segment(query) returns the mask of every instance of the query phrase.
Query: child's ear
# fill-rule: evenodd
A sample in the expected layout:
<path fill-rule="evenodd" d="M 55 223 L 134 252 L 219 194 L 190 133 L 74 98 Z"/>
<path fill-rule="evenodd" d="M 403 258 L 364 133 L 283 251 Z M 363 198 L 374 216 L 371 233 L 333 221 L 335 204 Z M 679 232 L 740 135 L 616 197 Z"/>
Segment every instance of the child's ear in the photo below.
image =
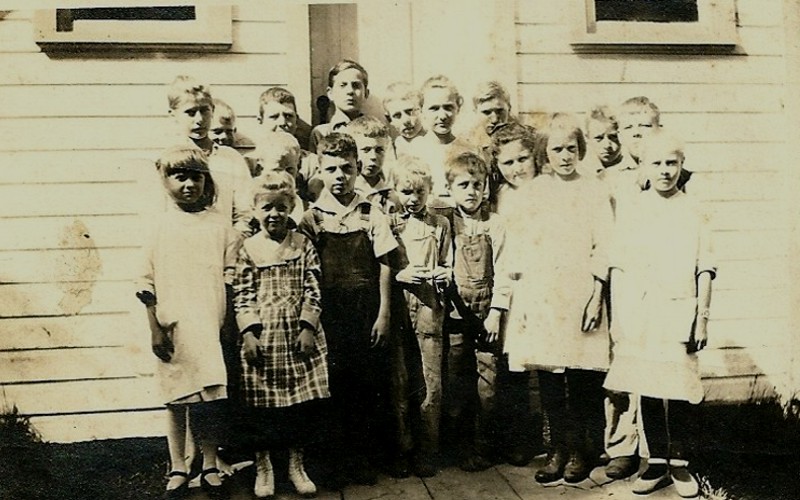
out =
<path fill-rule="evenodd" d="M 462 96 L 458 96 L 457 101 L 457 105 L 459 109 L 459 112 L 461 108 L 462 108 L 464 100 Z"/>
<path fill-rule="evenodd" d="M 361 173 L 363 164 L 361 160 L 360 159 L 356 159 L 356 165 L 357 171 L 359 174 Z"/>
<path fill-rule="evenodd" d="M 326 91 L 326 95 L 330 102 L 331 101 L 332 103 L 332 96 L 331 98 L 332 89 L 331 87 L 327 87 Z"/>
<path fill-rule="evenodd" d="M 365 86 L 364 94 L 364 98 L 366 99 L 369 98 L 370 93 L 369 88 Z"/>

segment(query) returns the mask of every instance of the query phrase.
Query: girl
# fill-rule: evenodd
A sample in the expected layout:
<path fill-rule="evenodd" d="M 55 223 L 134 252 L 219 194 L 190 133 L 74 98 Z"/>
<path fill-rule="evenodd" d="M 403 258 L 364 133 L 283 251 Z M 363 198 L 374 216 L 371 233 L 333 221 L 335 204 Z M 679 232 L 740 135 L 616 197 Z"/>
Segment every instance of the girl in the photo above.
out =
<path fill-rule="evenodd" d="M 494 164 L 503 178 L 493 187 L 490 198 L 494 206 L 494 211 L 501 215 L 507 215 L 514 210 L 518 198 L 521 192 L 520 188 L 542 172 L 536 155 L 537 149 L 536 145 L 537 137 L 536 131 L 531 127 L 516 123 L 499 126 L 492 136 L 492 152 Z"/>
<path fill-rule="evenodd" d="M 300 495 L 315 496 L 317 489 L 304 470 L 302 445 L 309 440 L 310 430 L 320 426 L 312 420 L 319 416 L 319 400 L 329 397 L 326 340 L 320 326 L 320 263 L 316 250 L 308 238 L 288 228 L 289 215 L 294 208 L 295 198 L 294 178 L 287 172 L 266 172 L 260 178 L 254 194 L 255 213 L 263 230 L 244 241 L 237 261 L 234 285 L 237 320 L 242 336 L 242 384 L 249 413 L 245 418 L 245 430 L 256 450 L 257 474 L 254 487 L 254 494 L 260 498 L 274 496 L 274 477 L 269 452 L 277 447 L 289 446 L 289 478 Z"/>
<path fill-rule="evenodd" d="M 609 343 L 601 313 L 603 289 L 607 280 L 607 265 L 602 244 L 611 218 L 610 203 L 595 178 L 581 176 L 577 168 L 586 151 L 584 137 L 575 120 L 567 115 L 555 114 L 543 134 L 550 172 L 531 181 L 527 194 L 527 206 L 521 207 L 516 217 L 508 218 L 508 234 L 517 235 L 516 252 L 509 252 L 508 276 L 517 280 L 508 317 L 506 347 L 511 371 L 535 369 L 538 373 L 545 428 L 549 437 L 549 451 L 546 465 L 534 476 L 538 482 L 549 483 L 563 478 L 566 482 L 578 482 L 588 477 L 592 468 L 593 450 L 589 443 L 602 435 L 603 418 L 602 395 L 602 372 L 608 368 Z"/>
<path fill-rule="evenodd" d="M 648 467 L 632 486 L 635 493 L 646 494 L 672 482 L 682 497 L 695 497 L 699 491 L 697 482 L 689 472 L 673 437 L 687 434 L 694 420 L 688 415 L 691 403 L 699 403 L 703 396 L 695 353 L 706 346 L 712 281 L 716 272 L 711 259 L 708 228 L 697 208 L 696 202 L 678 188 L 684 157 L 681 143 L 660 130 L 644 140 L 640 166 L 649 181 L 649 188 L 618 204 L 613 246 L 611 250 L 612 296 L 615 347 L 614 356 L 605 384 L 606 389 L 641 394 L 640 414 L 649 450 Z"/>
<path fill-rule="evenodd" d="M 145 247 L 145 263 L 137 296 L 146 305 L 152 340 L 152 350 L 161 361 L 156 372 L 167 407 L 168 419 L 167 435 L 171 466 L 165 498 L 179 498 L 186 494 L 188 487 L 187 467 L 184 463 L 189 422 L 200 444 L 203 458 L 202 486 L 214 499 L 221 496 L 221 482 L 216 464 L 221 405 L 226 397 L 226 373 L 219 336 L 226 309 L 225 268 L 230 264 L 236 240 L 228 220 L 217 212 L 206 210 L 215 202 L 215 185 L 209 173 L 207 156 L 195 146 L 181 146 L 166 150 L 156 163 L 164 187 L 172 202 L 155 226 L 152 240 Z"/>

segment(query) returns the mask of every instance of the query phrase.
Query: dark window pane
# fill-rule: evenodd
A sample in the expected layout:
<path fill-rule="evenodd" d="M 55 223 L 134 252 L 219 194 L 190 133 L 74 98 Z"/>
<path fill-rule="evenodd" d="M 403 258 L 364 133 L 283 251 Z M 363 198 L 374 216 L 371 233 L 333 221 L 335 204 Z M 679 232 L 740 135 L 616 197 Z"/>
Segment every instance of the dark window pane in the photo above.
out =
<path fill-rule="evenodd" d="M 697 0 L 595 0 L 596 21 L 621 21 L 644 22 L 698 22 Z"/>
<path fill-rule="evenodd" d="M 57 9 L 56 13 L 57 19 L 57 31 L 72 31 L 72 23 L 77 20 L 126 20 L 130 21 L 141 20 L 176 21 L 192 21 L 196 19 L 195 7 L 185 6 L 187 7 L 142 7 L 120 8 L 89 8 L 67 9 Z"/>

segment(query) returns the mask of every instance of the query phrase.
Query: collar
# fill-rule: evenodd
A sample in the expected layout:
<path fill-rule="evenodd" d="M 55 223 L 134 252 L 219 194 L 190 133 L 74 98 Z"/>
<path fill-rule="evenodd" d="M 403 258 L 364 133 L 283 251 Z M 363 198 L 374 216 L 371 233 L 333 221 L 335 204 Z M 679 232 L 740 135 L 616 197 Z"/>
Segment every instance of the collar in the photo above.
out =
<path fill-rule="evenodd" d="M 353 120 L 337 108 L 331 118 L 329 122 L 332 131 L 335 131 L 345 126 Z M 364 116 L 360 112 L 357 117 Z"/>
<path fill-rule="evenodd" d="M 355 190 L 361 193 L 365 197 L 387 191 L 392 189 L 386 184 L 382 174 L 378 182 L 375 186 L 371 186 L 360 174 L 356 180 L 355 186 Z"/>
<path fill-rule="evenodd" d="M 357 192 L 349 205 L 345 206 L 340 203 L 327 189 L 323 189 L 320 194 L 313 207 L 320 210 L 333 215 L 343 216 L 355 210 L 359 206 L 363 204 L 369 204 L 370 202 L 363 197 Z"/>
<path fill-rule="evenodd" d="M 456 207 L 455 211 L 455 215 L 465 220 L 480 221 L 487 221 L 489 217 L 489 213 L 486 207 L 486 203 L 482 203 L 476 211 L 472 214 L 468 214 L 463 211 L 460 207 Z"/>
<path fill-rule="evenodd" d="M 293 231 L 289 231 L 283 241 L 279 243 L 274 242 L 266 235 L 266 231 L 262 231 L 244 241 L 244 246 L 249 256 L 257 267 L 268 267 L 299 258 L 303 249 L 303 241 L 301 236 L 297 233 Z"/>

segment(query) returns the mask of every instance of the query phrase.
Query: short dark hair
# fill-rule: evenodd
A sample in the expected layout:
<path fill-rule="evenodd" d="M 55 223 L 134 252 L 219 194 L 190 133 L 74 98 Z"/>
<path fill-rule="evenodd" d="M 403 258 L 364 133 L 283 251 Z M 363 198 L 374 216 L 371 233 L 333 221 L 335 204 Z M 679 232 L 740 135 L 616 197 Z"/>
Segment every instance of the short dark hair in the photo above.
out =
<path fill-rule="evenodd" d="M 199 147 L 193 145 L 182 145 L 170 147 L 161 153 L 155 163 L 156 167 L 163 177 L 169 176 L 176 172 L 183 171 L 202 172 L 205 178 L 204 191 L 200 200 L 203 207 L 209 207 L 214 203 L 216 196 L 216 189 L 215 184 L 209 170 L 208 159 L 207 155 Z"/>
<path fill-rule="evenodd" d="M 261 94 L 259 98 L 259 118 L 263 120 L 264 107 L 271 102 L 277 102 L 284 105 L 290 104 L 296 109 L 296 101 L 294 95 L 288 90 L 282 87 L 275 86 L 268 89 Z"/>
<path fill-rule="evenodd" d="M 353 159 L 357 159 L 357 147 L 355 141 L 349 134 L 334 132 L 321 138 L 317 146 L 317 154 L 342 158 Z"/>
<path fill-rule="evenodd" d="M 389 138 L 390 136 L 389 129 L 385 123 L 376 118 L 368 116 L 361 116 L 348 123 L 344 129 L 347 134 L 352 136 L 357 135 L 369 138 L 376 139 Z"/>
<path fill-rule="evenodd" d="M 328 73 L 328 87 L 333 87 L 335 78 L 339 73 L 348 69 L 357 69 L 361 74 L 365 89 L 368 87 L 368 74 L 364 67 L 355 61 L 347 59 L 343 59 L 333 66 Z"/>
<path fill-rule="evenodd" d="M 468 173 L 472 175 L 480 174 L 488 181 L 489 169 L 485 161 L 477 152 L 467 149 L 463 149 L 455 151 L 445 159 L 445 176 L 448 184 L 452 183 L 456 176 L 463 173 Z"/>

